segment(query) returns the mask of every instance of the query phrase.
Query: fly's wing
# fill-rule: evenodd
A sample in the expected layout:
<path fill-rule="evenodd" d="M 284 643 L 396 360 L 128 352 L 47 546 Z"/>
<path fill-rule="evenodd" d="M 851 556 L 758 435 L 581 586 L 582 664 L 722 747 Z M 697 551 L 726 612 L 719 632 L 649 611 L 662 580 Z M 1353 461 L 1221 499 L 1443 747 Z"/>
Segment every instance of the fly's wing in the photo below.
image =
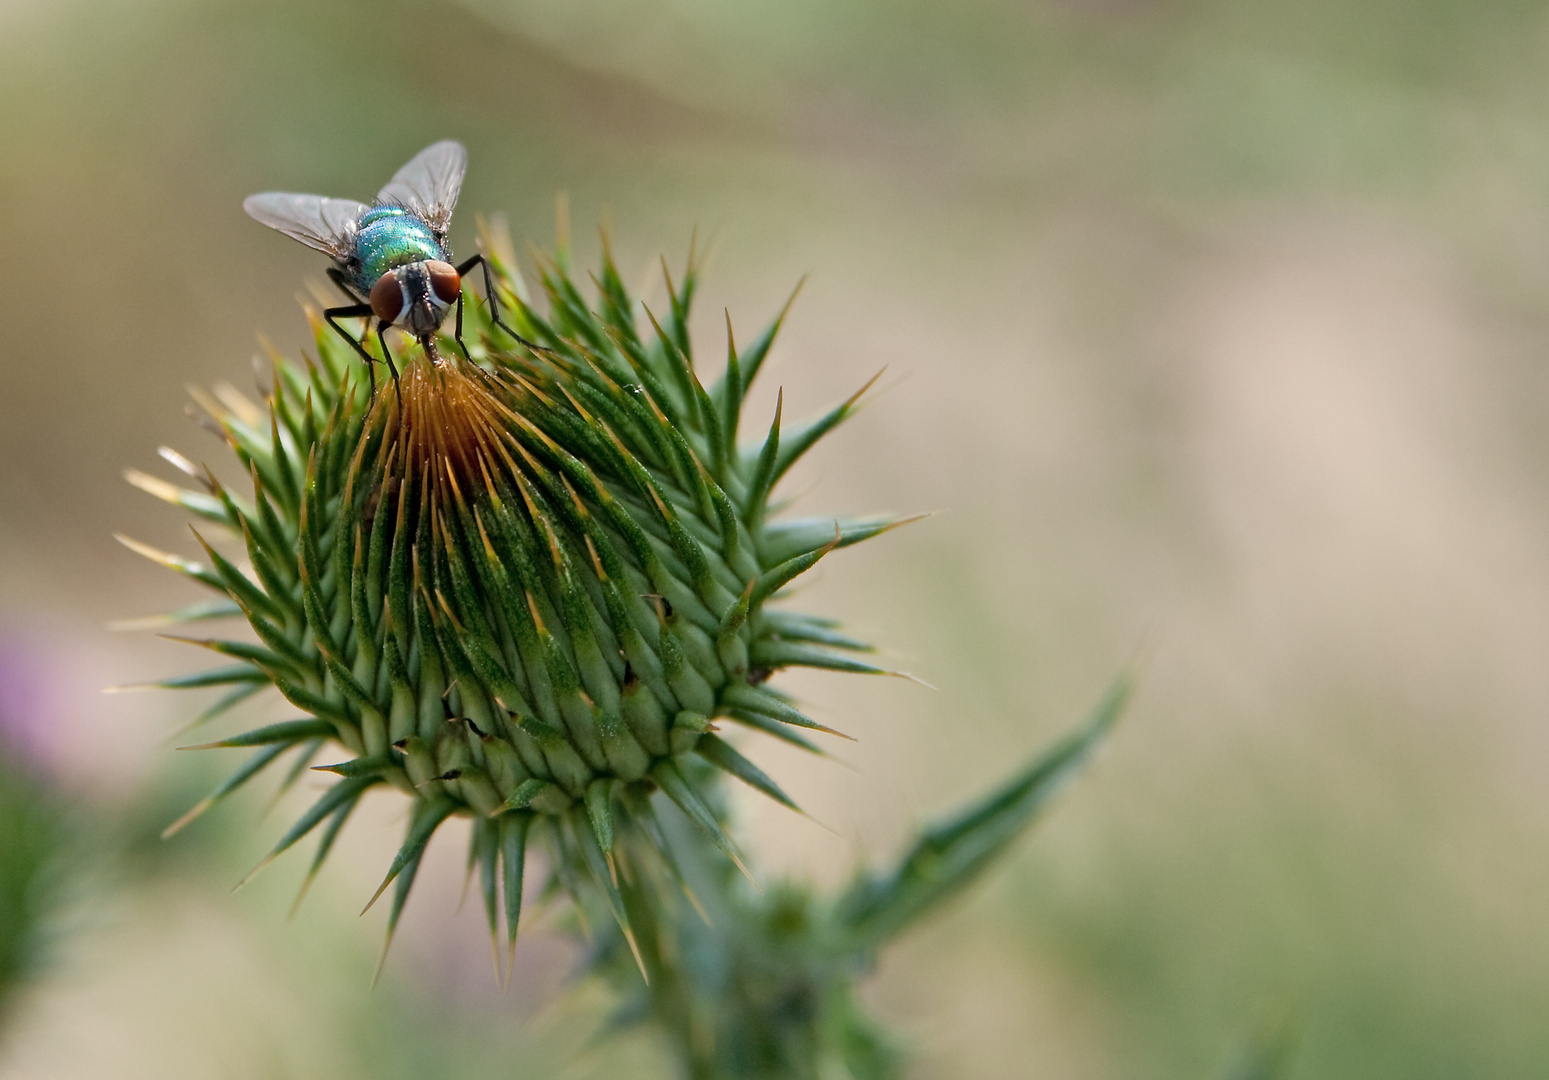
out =
<path fill-rule="evenodd" d="M 446 140 L 434 144 L 422 151 L 399 170 L 377 195 L 377 203 L 401 205 L 425 219 L 436 233 L 445 236 L 466 170 L 467 156 L 465 148 L 458 142 Z"/>
<path fill-rule="evenodd" d="M 359 202 L 307 194 L 269 192 L 251 196 L 244 200 L 243 208 L 252 218 L 342 262 L 351 257 L 358 219 L 368 208 Z"/>

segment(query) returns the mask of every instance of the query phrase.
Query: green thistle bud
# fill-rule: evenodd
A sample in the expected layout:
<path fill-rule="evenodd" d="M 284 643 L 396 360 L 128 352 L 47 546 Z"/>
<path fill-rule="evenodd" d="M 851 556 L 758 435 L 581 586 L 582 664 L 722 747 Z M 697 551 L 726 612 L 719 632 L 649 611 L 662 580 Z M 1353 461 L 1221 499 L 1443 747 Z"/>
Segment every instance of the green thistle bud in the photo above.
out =
<path fill-rule="evenodd" d="M 75 836 L 61 799 L 8 753 L 9 747 L 0 738 L 0 1035 L 12 1018 L 17 1000 L 28 982 L 51 958 L 61 908 L 67 901 L 66 888 L 75 872 Z"/>
<path fill-rule="evenodd" d="M 251 478 L 251 493 L 230 491 L 174 453 L 167 456 L 199 483 L 189 490 L 131 472 L 131 481 L 240 536 L 248 568 L 204 542 L 205 563 L 131 546 L 215 590 L 220 599 L 169 616 L 181 620 L 241 613 L 257 639 L 197 641 L 231 663 L 159 686 L 230 688 L 205 718 L 272 684 L 303 716 L 205 745 L 253 748 L 253 756 L 169 833 L 292 751 L 291 780 L 330 745 L 338 780 L 281 838 L 266 862 L 320 828 L 314 874 L 365 791 L 391 784 L 415 802 L 407 836 L 377 894 L 394 885 L 389 940 L 430 836 L 452 815 L 473 818 L 471 862 L 478 867 L 492 934 L 503 911 L 510 940 L 517 934 L 526 844 L 541 837 L 564 885 L 602 897 L 629 938 L 617 860 L 652 858 L 673 865 L 652 806 L 659 791 L 733 861 L 739 860 L 705 787 L 727 773 L 788 806 L 791 799 L 718 733 L 725 720 L 816 750 L 807 733 L 827 732 L 767 681 L 793 665 L 882 674 L 830 621 L 769 607 L 785 587 L 833 550 L 881 534 L 895 519 L 772 520 L 771 492 L 792 464 L 855 409 L 859 394 L 804 427 L 784 431 L 779 403 L 761 438 L 743 442 L 743 405 L 786 313 L 740 352 L 729 331 L 724 375 L 708 390 L 701 381 L 686 325 L 699 274 L 692 258 L 660 321 L 627 293 L 605 247 L 593 300 L 584 299 L 561 258 L 539 264 L 545 314 L 530 306 L 511 260 L 492 259 L 507 311 L 539 349 L 510 348 L 469 296 L 469 339 L 485 342 L 475 363 L 444 339 L 439 357 L 411 354 L 399 382 L 371 397 L 349 352 L 315 316 L 317 361 L 274 358 L 275 382 L 264 410 L 230 393 L 199 401 Z"/>

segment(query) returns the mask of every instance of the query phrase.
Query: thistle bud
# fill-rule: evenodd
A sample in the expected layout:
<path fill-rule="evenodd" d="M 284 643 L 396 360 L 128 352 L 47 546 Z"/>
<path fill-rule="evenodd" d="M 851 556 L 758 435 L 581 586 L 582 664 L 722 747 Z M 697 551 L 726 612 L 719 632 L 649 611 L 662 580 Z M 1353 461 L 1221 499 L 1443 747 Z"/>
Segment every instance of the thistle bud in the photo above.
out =
<path fill-rule="evenodd" d="M 414 803 L 407 835 L 377 894 L 395 886 L 389 936 L 432 834 L 451 816 L 473 818 L 472 845 L 493 933 L 501 912 L 515 941 L 527 842 L 541 838 L 564 885 L 600 891 L 629 935 L 616 884 L 618 858 L 672 858 L 652 807 L 670 800 L 730 859 L 738 860 L 705 788 L 725 773 L 790 806 L 789 797 L 721 735 L 726 720 L 814 750 L 811 734 L 827 732 L 769 683 L 775 672 L 795 666 L 881 674 L 830 621 L 769 607 L 787 585 L 832 551 L 882 533 L 893 519 L 771 520 L 770 493 L 794 462 L 855 409 L 860 394 L 794 431 L 782 427 L 782 406 L 744 442 L 744 401 L 786 313 L 740 352 L 728 327 L 725 374 L 708 389 L 701 383 L 686 325 L 699 274 L 692 258 L 660 321 L 627 293 L 606 251 L 589 301 L 559 262 L 539 263 L 545 313 L 531 307 L 510 263 L 492 258 L 509 316 L 535 347 L 513 343 L 470 302 L 468 338 L 485 342 L 478 362 L 460 356 L 449 339 L 430 356 L 415 350 L 374 397 L 349 353 L 316 317 L 318 360 L 276 358 L 266 409 L 227 393 L 198 400 L 251 479 L 251 492 L 231 491 L 175 453 L 165 455 L 197 482 L 187 489 L 133 472 L 136 484 L 241 537 L 241 556 L 206 545 L 202 563 L 132 546 L 214 590 L 217 600 L 170 617 L 244 616 L 257 640 L 198 640 L 230 663 L 160 686 L 229 688 L 206 718 L 271 685 L 300 716 L 205 745 L 252 748 L 252 757 L 169 833 L 290 752 L 299 768 L 325 754 L 337 781 L 280 839 L 269 859 L 320 828 L 314 874 L 362 795 L 391 785 Z"/>

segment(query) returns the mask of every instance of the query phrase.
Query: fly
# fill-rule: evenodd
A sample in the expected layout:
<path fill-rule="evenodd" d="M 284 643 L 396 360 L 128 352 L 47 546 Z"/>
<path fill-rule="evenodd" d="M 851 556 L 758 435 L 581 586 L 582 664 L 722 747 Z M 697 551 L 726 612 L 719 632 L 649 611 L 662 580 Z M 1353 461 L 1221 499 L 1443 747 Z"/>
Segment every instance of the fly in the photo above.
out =
<path fill-rule="evenodd" d="M 487 261 L 480 253 L 454 265 L 446 234 L 466 170 L 466 149 L 457 142 L 449 140 L 430 145 L 400 169 L 369 204 L 308 194 L 268 192 L 247 197 L 243 209 L 256 220 L 330 256 L 334 262 L 326 274 L 352 302 L 323 311 L 324 320 L 366 361 L 374 397 L 376 359 L 336 320 L 357 317 L 376 320 L 376 334 L 396 388 L 399 374 L 385 343 L 385 328 L 396 325 L 411 335 L 435 359 L 434 336 L 451 308 L 456 305 L 455 339 L 466 357 L 468 351 L 462 339 L 462 277 L 480 266 L 493 322 L 523 345 L 534 347 L 502 321 Z"/>

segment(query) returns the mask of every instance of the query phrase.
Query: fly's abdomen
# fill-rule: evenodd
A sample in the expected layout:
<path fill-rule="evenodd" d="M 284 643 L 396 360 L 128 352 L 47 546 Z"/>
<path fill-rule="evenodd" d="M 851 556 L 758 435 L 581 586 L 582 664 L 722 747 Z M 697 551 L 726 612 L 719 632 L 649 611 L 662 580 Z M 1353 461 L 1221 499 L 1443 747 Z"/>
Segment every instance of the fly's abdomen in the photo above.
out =
<path fill-rule="evenodd" d="M 355 239 L 355 251 L 361 265 L 355 284 L 367 295 L 379 278 L 388 271 L 411 263 L 429 260 L 449 261 L 449 254 L 439 242 L 430 226 L 422 219 L 401 207 L 385 206 L 371 208 L 359 219 Z"/>

